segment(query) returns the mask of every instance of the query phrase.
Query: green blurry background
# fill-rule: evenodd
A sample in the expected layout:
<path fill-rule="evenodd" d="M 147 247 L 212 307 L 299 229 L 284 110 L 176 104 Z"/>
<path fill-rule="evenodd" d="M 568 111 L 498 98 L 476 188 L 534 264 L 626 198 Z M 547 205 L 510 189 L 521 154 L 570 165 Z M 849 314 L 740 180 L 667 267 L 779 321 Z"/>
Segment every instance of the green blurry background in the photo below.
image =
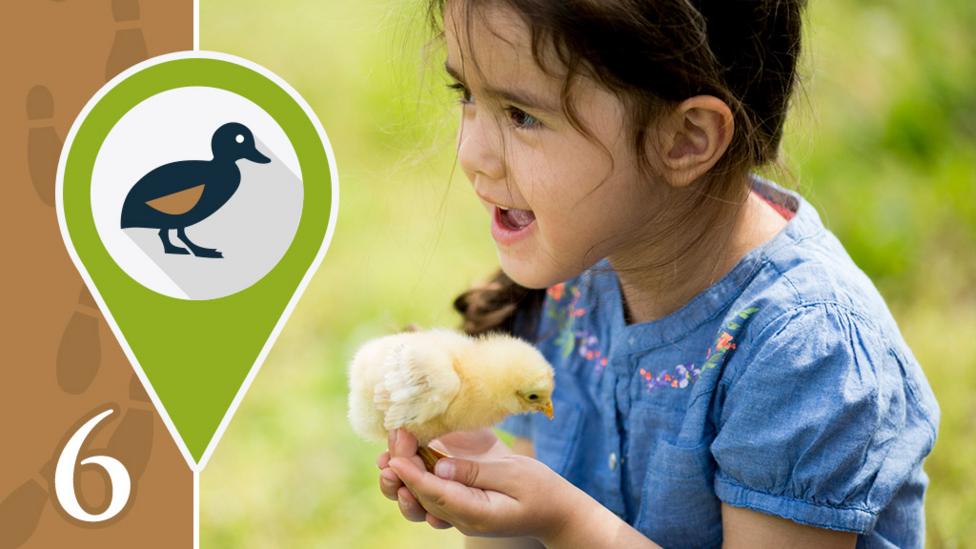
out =
<path fill-rule="evenodd" d="M 497 266 L 487 218 L 460 172 L 451 179 L 456 111 L 436 69 L 443 60 L 436 51 L 424 62 L 425 26 L 419 3 L 367 0 L 357 2 L 205 0 L 201 4 L 201 47 L 250 58 L 282 76 L 304 95 L 323 122 L 337 157 L 341 188 L 338 225 L 325 261 L 301 300 L 202 477 L 201 537 L 204 547 L 459 547 L 460 534 L 402 520 L 394 504 L 379 495 L 374 459 L 382 447 L 359 441 L 349 429 L 345 415 L 345 365 L 359 343 L 413 321 L 425 326 L 456 324 L 449 304 L 455 295 Z M 976 451 L 976 301 L 976 81 L 976 4 L 969 0 L 929 2 L 817 0 L 808 11 L 803 89 L 796 99 L 787 132 L 784 160 L 791 173 L 772 176 L 808 197 L 857 262 L 875 280 L 933 385 L 942 409 L 939 439 L 925 467 L 932 480 L 927 497 L 927 534 L 930 547 L 959 547 L 976 540 L 976 483 L 971 469 Z"/>

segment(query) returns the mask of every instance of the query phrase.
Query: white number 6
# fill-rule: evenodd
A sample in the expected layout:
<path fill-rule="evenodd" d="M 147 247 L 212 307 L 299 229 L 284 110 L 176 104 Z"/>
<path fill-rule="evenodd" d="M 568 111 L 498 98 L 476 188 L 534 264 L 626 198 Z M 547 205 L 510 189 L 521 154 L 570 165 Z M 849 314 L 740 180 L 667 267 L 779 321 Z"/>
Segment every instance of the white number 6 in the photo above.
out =
<path fill-rule="evenodd" d="M 121 462 L 112 457 L 101 455 L 88 457 L 80 461 L 80 465 L 94 464 L 103 468 L 109 477 L 111 488 L 111 499 L 107 508 L 102 513 L 92 514 L 84 510 L 79 503 L 75 492 L 74 479 L 75 463 L 83 443 L 93 429 L 106 417 L 112 413 L 112 408 L 100 413 L 88 421 L 70 437 L 58 459 L 55 472 L 55 489 L 57 500 L 65 511 L 75 519 L 86 522 L 99 522 L 109 520 L 118 514 L 125 506 L 129 499 L 131 484 L 128 472 Z"/>

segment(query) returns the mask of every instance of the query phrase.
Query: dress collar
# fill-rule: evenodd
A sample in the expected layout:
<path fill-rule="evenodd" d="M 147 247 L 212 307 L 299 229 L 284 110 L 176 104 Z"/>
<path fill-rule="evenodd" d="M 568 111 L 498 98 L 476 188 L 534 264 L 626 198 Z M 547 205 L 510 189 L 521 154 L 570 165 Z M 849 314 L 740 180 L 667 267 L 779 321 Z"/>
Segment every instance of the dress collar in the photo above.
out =
<path fill-rule="evenodd" d="M 752 174 L 752 190 L 771 201 L 779 204 L 796 213 L 776 236 L 745 254 L 722 278 L 695 296 L 679 309 L 661 318 L 646 322 L 626 325 L 624 321 L 623 300 L 617 275 L 612 269 L 607 259 L 603 259 L 595 265 L 603 289 L 600 293 L 609 299 L 599 299 L 599 307 L 604 309 L 604 318 L 610 318 L 612 323 L 612 353 L 618 355 L 649 350 L 676 342 L 726 310 L 758 272 L 762 266 L 776 250 L 795 243 L 824 230 L 817 210 L 797 192 L 784 188 L 774 182 Z"/>

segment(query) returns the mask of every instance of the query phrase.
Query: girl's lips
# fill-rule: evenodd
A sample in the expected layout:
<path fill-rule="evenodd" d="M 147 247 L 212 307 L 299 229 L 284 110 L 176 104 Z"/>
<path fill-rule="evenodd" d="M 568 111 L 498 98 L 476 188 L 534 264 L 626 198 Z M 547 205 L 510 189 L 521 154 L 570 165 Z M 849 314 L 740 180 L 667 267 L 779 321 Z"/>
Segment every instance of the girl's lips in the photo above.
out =
<path fill-rule="evenodd" d="M 535 225 L 534 219 L 527 224 L 517 229 L 510 226 L 503 217 L 503 210 L 497 206 L 494 206 L 491 230 L 492 236 L 498 244 L 505 245 L 510 245 L 526 237 Z"/>

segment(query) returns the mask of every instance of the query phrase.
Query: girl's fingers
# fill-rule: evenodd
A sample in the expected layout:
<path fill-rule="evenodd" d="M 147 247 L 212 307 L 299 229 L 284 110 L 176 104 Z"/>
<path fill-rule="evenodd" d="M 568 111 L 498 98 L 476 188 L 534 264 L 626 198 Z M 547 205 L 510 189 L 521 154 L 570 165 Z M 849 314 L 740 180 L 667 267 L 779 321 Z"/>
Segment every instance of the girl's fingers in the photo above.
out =
<path fill-rule="evenodd" d="M 389 459 L 396 457 L 408 458 L 420 467 L 424 467 L 423 461 L 418 454 L 418 443 L 416 437 L 405 430 L 401 428 L 389 432 L 389 451 L 385 453 L 387 455 L 386 460 L 381 468 L 388 466 Z M 384 459 L 382 454 L 378 459 L 378 463 Z"/>
<path fill-rule="evenodd" d="M 390 457 L 389 451 L 384 451 L 378 455 L 376 463 L 378 468 L 381 470 L 387 467 Z"/>
<path fill-rule="evenodd" d="M 436 529 L 447 529 L 453 527 L 450 523 L 434 516 L 427 512 L 426 519 L 428 524 L 432 527 Z"/>
<path fill-rule="evenodd" d="M 406 487 L 400 487 L 397 492 L 399 509 L 405 518 L 413 522 L 424 522 L 426 519 L 427 512 L 413 496 Z"/>
<path fill-rule="evenodd" d="M 394 431 L 393 442 L 390 452 L 391 457 L 410 457 L 417 455 L 418 446 L 416 438 L 405 430 L 401 428 Z"/>
<path fill-rule="evenodd" d="M 482 430 L 463 432 L 454 432 L 441 436 L 436 440 L 448 451 L 444 452 L 449 455 L 471 457 L 478 456 L 482 456 L 493 449 L 499 441 L 496 435 L 489 429 L 480 429 Z"/>
<path fill-rule="evenodd" d="M 429 473 L 423 467 L 419 467 L 411 461 L 396 457 L 390 460 L 390 466 L 405 485 L 409 492 L 416 494 L 417 498 L 425 505 L 427 510 L 441 516 L 456 518 L 473 516 L 485 511 L 485 505 L 488 499 L 484 491 L 462 485 L 456 482 L 445 480 Z"/>
<path fill-rule="evenodd" d="M 379 477 L 380 489 L 384 496 L 391 500 L 397 501 L 397 491 L 402 486 L 402 482 L 390 468 L 384 468 Z"/>

